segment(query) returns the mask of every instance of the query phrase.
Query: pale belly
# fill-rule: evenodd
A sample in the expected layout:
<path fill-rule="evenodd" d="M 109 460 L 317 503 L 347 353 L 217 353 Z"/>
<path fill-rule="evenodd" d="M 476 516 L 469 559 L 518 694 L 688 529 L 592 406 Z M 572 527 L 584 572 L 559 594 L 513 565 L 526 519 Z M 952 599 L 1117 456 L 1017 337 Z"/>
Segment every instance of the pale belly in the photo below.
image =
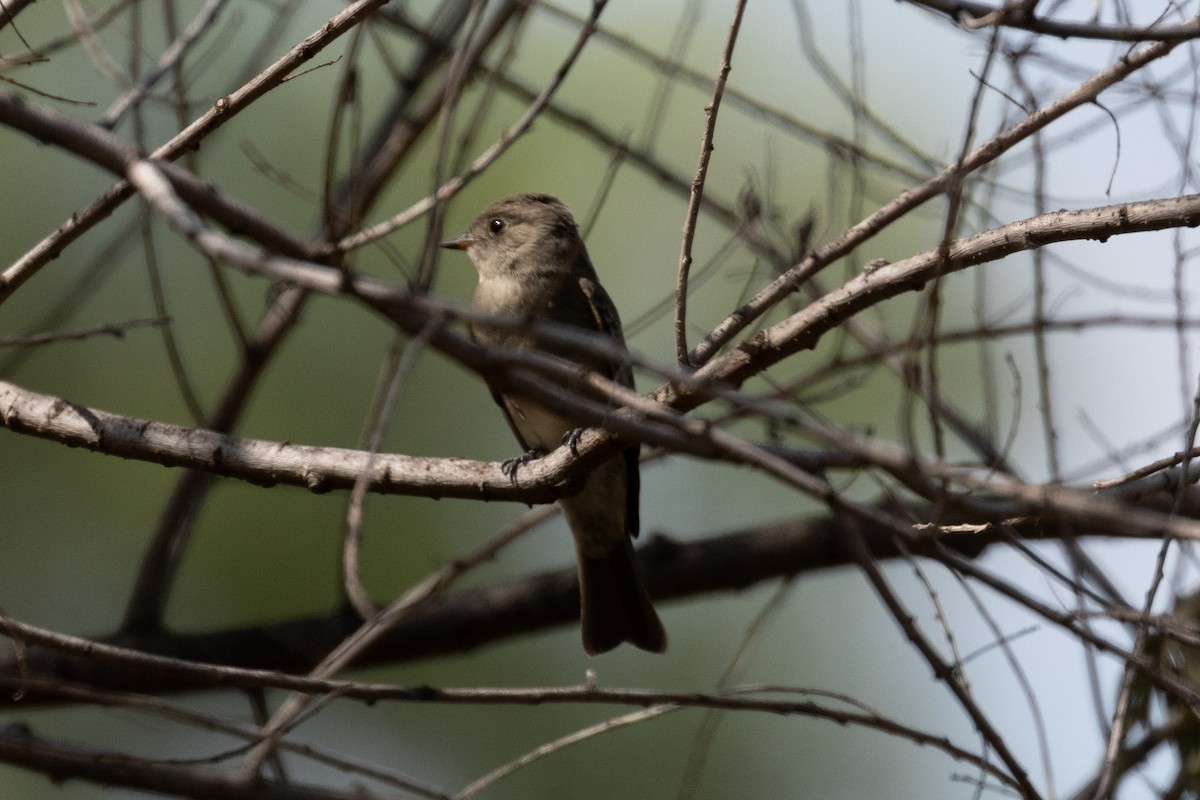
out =
<path fill-rule="evenodd" d="M 537 404 L 520 398 L 505 398 L 505 404 L 513 423 L 528 447 L 548 452 L 555 450 L 562 444 L 563 437 L 573 427 L 563 418 L 546 410 Z"/>

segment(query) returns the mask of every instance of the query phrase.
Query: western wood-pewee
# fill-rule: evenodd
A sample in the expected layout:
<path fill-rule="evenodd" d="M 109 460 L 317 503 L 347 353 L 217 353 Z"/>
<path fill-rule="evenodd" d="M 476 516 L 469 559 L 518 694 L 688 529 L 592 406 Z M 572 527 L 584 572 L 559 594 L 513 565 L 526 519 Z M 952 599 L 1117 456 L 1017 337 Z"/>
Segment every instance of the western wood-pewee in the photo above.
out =
<path fill-rule="evenodd" d="M 481 311 L 552 321 L 607 335 L 624 348 L 622 329 L 615 306 L 599 282 L 571 213 L 557 198 L 542 194 L 521 194 L 497 202 L 481 212 L 465 235 L 441 243 L 444 247 L 466 251 L 480 276 L 471 307 Z M 651 604 L 638 570 L 631 541 L 639 533 L 639 446 L 632 446 L 592 470 L 579 493 L 559 500 L 576 544 L 580 590 L 583 645 L 590 656 L 609 651 L 625 640 L 642 649 L 659 653 L 666 649 L 666 634 Z M 493 386 L 493 397 L 504 411 L 517 438 L 529 455 L 549 452 L 560 446 L 576 427 L 568 420 L 520 396 L 503 393 Z M 519 350 L 537 347 L 578 363 L 632 389 L 630 365 L 539 344 L 529 330 L 501 329 L 479 323 L 470 325 L 471 336 L 483 345 Z"/>

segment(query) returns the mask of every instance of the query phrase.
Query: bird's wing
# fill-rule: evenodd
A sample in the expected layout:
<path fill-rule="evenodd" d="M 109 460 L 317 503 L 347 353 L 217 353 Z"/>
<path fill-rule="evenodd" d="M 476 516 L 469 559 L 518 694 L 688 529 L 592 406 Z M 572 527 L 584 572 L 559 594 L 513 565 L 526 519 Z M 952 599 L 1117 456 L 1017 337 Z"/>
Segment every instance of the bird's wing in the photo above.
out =
<path fill-rule="evenodd" d="M 580 277 L 579 286 L 595 324 L 595 329 L 606 334 L 612 338 L 624 349 L 625 345 L 621 323 L 615 305 L 603 287 L 595 280 L 590 277 Z M 627 361 L 617 362 L 608 361 L 596 370 L 628 388 L 634 388 L 631 366 Z"/>
<path fill-rule="evenodd" d="M 493 399 L 503 412 L 505 419 L 523 451 L 528 452 L 534 449 L 522 434 L 514 419 L 513 414 L 503 396 L 497 390 L 492 390 L 491 393 Z"/>
<path fill-rule="evenodd" d="M 601 285 L 590 276 L 579 278 L 579 286 L 595 322 L 596 329 L 610 336 L 624 349 L 625 345 L 621 323 L 614 303 Z M 640 446 L 636 445 L 622 451 L 627 479 L 626 504 L 626 529 L 630 536 L 637 537 L 640 527 L 640 475 L 639 462 Z M 606 361 L 596 367 L 599 372 L 632 390 L 634 385 L 631 363 L 627 360 L 619 362 Z"/>

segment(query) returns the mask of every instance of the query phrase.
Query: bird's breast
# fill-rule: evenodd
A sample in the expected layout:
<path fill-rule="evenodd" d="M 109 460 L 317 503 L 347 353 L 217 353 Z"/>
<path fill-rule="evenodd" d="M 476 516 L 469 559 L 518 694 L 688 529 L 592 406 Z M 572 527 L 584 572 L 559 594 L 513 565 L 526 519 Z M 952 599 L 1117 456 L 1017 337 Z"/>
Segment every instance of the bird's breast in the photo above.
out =
<path fill-rule="evenodd" d="M 475 290 L 472 304 L 477 310 L 501 314 L 519 314 L 526 315 L 531 312 L 530 303 L 532 296 L 531 288 L 526 283 L 511 276 L 481 278 Z"/>

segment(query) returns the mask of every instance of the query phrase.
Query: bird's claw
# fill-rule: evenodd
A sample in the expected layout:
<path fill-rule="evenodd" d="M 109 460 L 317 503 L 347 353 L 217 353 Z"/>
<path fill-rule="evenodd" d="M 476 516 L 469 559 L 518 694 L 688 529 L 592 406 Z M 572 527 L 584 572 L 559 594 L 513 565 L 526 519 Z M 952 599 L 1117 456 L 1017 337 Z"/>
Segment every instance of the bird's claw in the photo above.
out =
<path fill-rule="evenodd" d="M 536 448 L 533 448 L 518 456 L 506 460 L 501 463 L 501 470 L 510 480 L 515 485 L 517 481 L 517 472 L 524 465 L 545 455 L 544 451 Z"/>
<path fill-rule="evenodd" d="M 578 457 L 578 445 L 583 433 L 584 428 L 575 428 L 565 433 L 562 440 L 562 444 L 568 447 L 573 456 Z"/>

